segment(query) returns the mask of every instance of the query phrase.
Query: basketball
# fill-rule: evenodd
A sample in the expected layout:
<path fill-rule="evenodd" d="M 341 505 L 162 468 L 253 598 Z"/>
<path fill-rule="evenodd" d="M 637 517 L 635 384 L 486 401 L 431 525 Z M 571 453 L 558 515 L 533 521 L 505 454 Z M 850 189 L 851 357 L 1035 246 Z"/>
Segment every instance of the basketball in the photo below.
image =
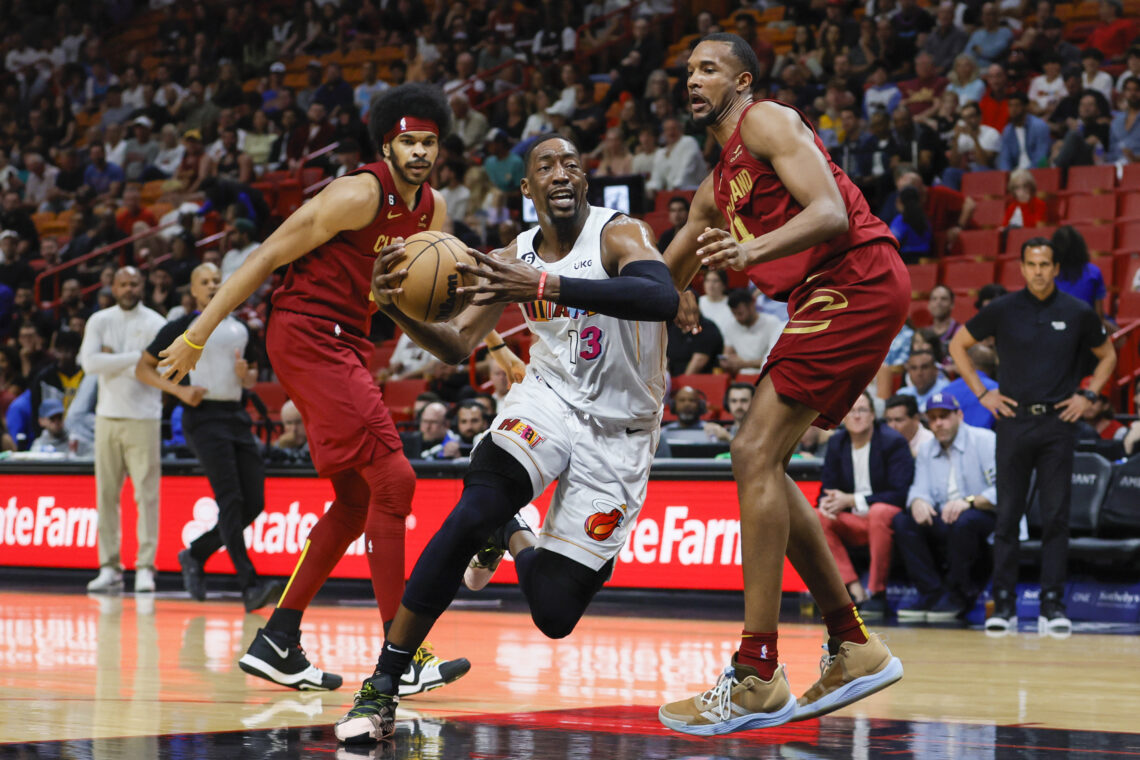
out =
<path fill-rule="evenodd" d="M 455 265 L 462 261 L 474 265 L 475 261 L 467 252 L 467 247 L 455 236 L 439 231 L 423 231 L 405 239 L 405 257 L 392 265 L 389 272 L 405 268 L 409 271 L 402 283 L 403 292 L 393 298 L 394 305 L 408 317 L 425 322 L 444 322 L 458 315 L 470 302 L 471 294 L 457 294 L 457 287 L 475 284 L 475 277 L 458 272 Z"/>

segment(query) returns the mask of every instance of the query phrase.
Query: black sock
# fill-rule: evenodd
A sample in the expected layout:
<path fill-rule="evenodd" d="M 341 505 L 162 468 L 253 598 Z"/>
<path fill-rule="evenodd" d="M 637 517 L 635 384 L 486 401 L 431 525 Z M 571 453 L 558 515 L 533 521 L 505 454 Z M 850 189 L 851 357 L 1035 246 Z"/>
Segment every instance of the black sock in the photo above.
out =
<path fill-rule="evenodd" d="M 409 651 L 393 646 L 386 639 L 373 676 L 388 675 L 392 680 L 393 686 L 397 686 L 402 675 L 408 668 L 415 653 L 414 649 Z"/>
<path fill-rule="evenodd" d="M 275 608 L 265 626 L 266 630 L 291 636 L 299 634 L 299 632 L 303 611 L 288 609 L 279 607 Z"/>

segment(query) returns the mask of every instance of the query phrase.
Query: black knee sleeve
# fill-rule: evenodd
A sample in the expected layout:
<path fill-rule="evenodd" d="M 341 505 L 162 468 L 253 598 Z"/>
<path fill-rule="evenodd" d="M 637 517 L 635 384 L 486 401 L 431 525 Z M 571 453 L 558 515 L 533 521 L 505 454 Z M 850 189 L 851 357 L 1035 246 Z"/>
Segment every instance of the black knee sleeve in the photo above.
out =
<path fill-rule="evenodd" d="M 598 570 L 593 570 L 563 555 L 545 549 L 533 548 L 520 553 L 516 560 L 520 583 L 529 604 L 533 622 L 545 636 L 554 639 L 564 638 L 571 633 L 594 597 L 612 574 L 613 560 Z"/>
<path fill-rule="evenodd" d="M 513 498 L 521 500 L 515 512 L 533 498 L 533 486 L 529 475 L 526 470 L 518 461 L 499 446 L 488 434 L 472 452 L 469 469 L 464 479 L 465 485 L 490 485 L 496 487 L 501 487 L 510 492 Z"/>

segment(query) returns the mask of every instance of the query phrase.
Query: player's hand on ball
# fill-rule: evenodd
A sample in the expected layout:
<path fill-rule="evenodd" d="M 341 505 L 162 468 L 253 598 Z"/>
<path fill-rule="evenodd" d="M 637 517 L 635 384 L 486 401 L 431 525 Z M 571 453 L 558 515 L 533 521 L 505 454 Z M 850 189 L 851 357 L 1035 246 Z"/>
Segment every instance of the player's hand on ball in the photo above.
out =
<path fill-rule="evenodd" d="M 723 270 L 729 268 L 740 270 L 746 269 L 750 264 L 747 254 L 744 250 L 726 230 L 706 228 L 696 240 L 703 245 L 697 252 L 697 256 L 701 258 L 704 265 L 710 268 Z"/>
<path fill-rule="evenodd" d="M 391 305 L 394 296 L 400 294 L 403 290 L 400 284 L 409 271 L 404 268 L 389 273 L 390 268 L 405 256 L 405 251 L 403 238 L 396 237 L 391 244 L 381 249 L 374 263 L 372 275 L 371 288 L 372 299 L 380 306 Z"/>
<path fill-rule="evenodd" d="M 462 273 L 475 275 L 479 280 L 475 285 L 466 285 L 457 289 L 458 294 L 476 294 L 472 304 L 478 306 L 500 303 L 524 303 L 536 300 L 541 272 L 520 259 L 503 257 L 496 252 L 486 254 L 474 249 L 467 249 L 469 253 L 479 265 L 475 266 L 462 262 L 456 263 L 456 269 Z"/>

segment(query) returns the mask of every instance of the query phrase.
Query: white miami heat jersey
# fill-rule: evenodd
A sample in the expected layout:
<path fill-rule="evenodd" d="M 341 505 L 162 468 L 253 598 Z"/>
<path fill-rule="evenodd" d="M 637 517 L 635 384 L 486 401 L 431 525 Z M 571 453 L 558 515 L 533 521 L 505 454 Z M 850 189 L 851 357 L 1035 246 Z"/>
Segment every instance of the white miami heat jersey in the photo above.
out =
<path fill-rule="evenodd" d="M 539 340 L 531 346 L 529 370 L 552 388 L 566 402 L 583 413 L 605 420 L 657 420 L 660 416 L 665 389 L 666 327 L 663 322 L 640 322 L 620 319 L 546 301 L 537 301 L 520 305 L 530 329 Z M 603 227 L 621 213 L 610 209 L 590 206 L 588 219 L 571 251 L 558 262 L 545 262 L 537 254 L 533 245 L 540 228 L 533 228 L 517 236 L 517 257 L 536 268 L 559 276 L 599 280 L 610 278 L 602 263 L 601 244 Z"/>

